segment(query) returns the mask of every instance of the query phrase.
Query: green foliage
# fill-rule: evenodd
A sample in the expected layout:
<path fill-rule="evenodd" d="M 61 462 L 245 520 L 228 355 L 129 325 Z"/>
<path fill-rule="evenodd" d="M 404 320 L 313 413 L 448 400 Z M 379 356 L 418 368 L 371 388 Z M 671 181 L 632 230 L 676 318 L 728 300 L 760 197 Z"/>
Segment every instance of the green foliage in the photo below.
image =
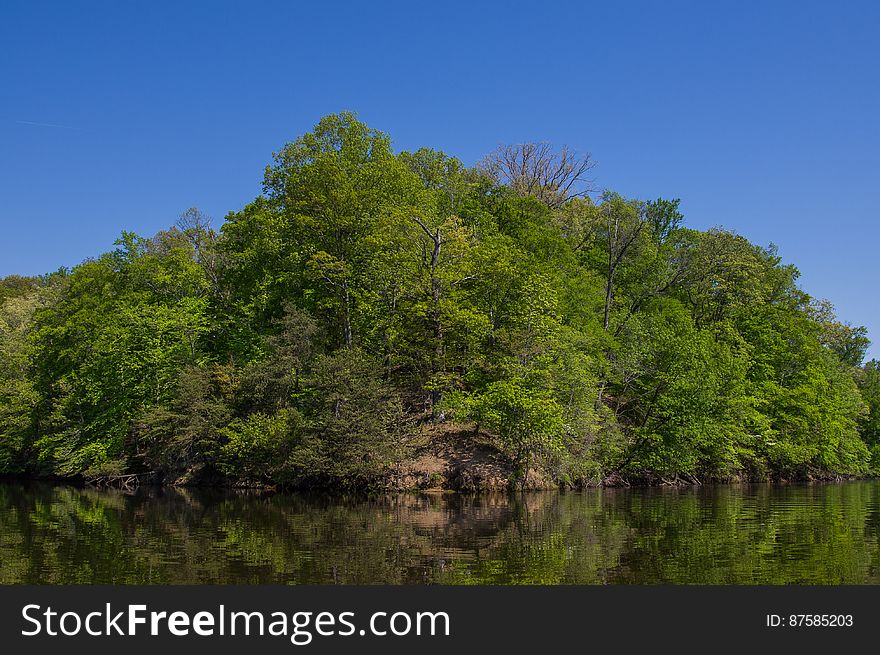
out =
<path fill-rule="evenodd" d="M 28 338 L 32 325 L 33 315 L 42 302 L 41 297 L 33 292 L 26 295 L 11 295 L 0 304 L 0 473 L 20 473 L 27 465 L 27 448 L 29 444 L 34 408 L 39 402 L 40 396 L 29 370 L 29 360 L 31 348 Z"/>
<path fill-rule="evenodd" d="M 156 405 L 145 411 L 132 430 L 133 436 L 136 440 L 138 454 L 148 469 L 163 472 L 169 480 L 174 480 L 190 474 L 194 469 L 203 472 L 212 470 L 217 461 L 221 444 L 219 431 L 231 421 L 232 415 L 230 407 L 230 392 L 223 393 L 224 387 L 228 387 L 227 370 L 217 365 L 205 366 L 187 365 L 180 372 L 173 393 L 168 402 Z"/>
<path fill-rule="evenodd" d="M 880 472 L 880 363 L 876 360 L 871 360 L 864 365 L 863 369 L 857 371 L 856 380 L 862 397 L 868 409 L 862 416 L 860 425 L 862 436 L 871 451 L 871 464 L 874 472 Z"/>
<path fill-rule="evenodd" d="M 86 475 L 150 471 L 175 481 L 216 480 L 253 484 L 372 486 L 387 482 L 417 447 L 416 424 L 464 420 L 508 459 L 513 478 L 577 485 L 596 484 L 612 474 L 636 481 L 689 481 L 859 475 L 880 470 L 880 377 L 876 361 L 861 367 L 868 344 L 865 329 L 838 322 L 830 303 L 813 299 L 797 286 L 798 270 L 782 262 L 774 246 L 763 248 L 721 227 L 702 232 L 684 227 L 679 200 L 642 201 L 607 192 L 593 199 L 583 194 L 589 162 L 541 143 L 498 150 L 490 167 L 467 169 L 459 160 L 429 148 L 395 154 L 388 136 L 343 113 L 324 117 L 313 130 L 282 147 L 264 173 L 264 195 L 227 217 L 218 234 L 197 209 L 188 209 L 174 227 L 147 239 L 124 231 L 114 251 L 45 277 L 0 279 L 0 471 Z M 554 177 L 553 161 L 563 164 L 563 178 Z"/>
<path fill-rule="evenodd" d="M 621 367 L 618 379 L 628 380 L 626 386 L 612 385 L 610 391 L 616 397 L 619 417 L 632 426 L 633 444 L 623 465 L 624 469 L 635 473 L 647 471 L 662 477 L 703 475 L 723 479 L 730 477 L 743 469 L 745 462 L 751 455 L 751 438 L 748 433 L 755 419 L 751 406 L 754 401 L 746 394 L 745 364 L 740 352 L 723 341 L 723 333 L 697 329 L 683 305 L 670 298 L 630 322 L 617 361 Z"/>
<path fill-rule="evenodd" d="M 269 416 L 259 413 L 249 415 L 246 419 L 236 419 L 218 432 L 225 441 L 220 450 L 219 469 L 228 476 L 248 482 L 265 483 L 275 479 L 286 463 L 291 451 L 297 428 L 302 421 L 296 410 L 282 410 L 278 414 Z"/>
<path fill-rule="evenodd" d="M 522 379 L 506 379 L 489 384 L 483 392 L 475 396 L 470 403 L 469 414 L 475 421 L 498 433 L 502 450 L 512 459 L 519 479 L 525 484 L 533 457 L 545 456 L 562 448 L 561 437 L 563 429 L 562 410 L 546 390 L 529 388 Z"/>
<path fill-rule="evenodd" d="M 40 278 L 27 277 L 16 275 L 11 275 L 0 279 L 0 304 L 4 303 L 9 300 L 28 296 L 39 290 L 42 285 Z"/>
<path fill-rule="evenodd" d="M 417 203 L 421 191 L 418 179 L 391 150 L 389 137 L 360 123 L 352 113 L 324 117 L 312 132 L 285 146 L 275 157 L 275 165 L 267 168 L 264 183 L 265 190 L 283 219 L 282 235 L 288 252 L 293 255 L 290 265 L 300 273 L 309 290 L 309 307 L 330 318 L 336 342 L 350 348 L 356 340 L 367 332 L 373 316 L 371 303 L 375 302 L 377 259 L 387 246 L 387 225 L 399 210 L 406 211 Z"/>
<path fill-rule="evenodd" d="M 409 453 L 403 409 L 395 390 L 381 380 L 381 368 L 377 361 L 356 347 L 351 350 L 342 349 L 330 355 L 322 355 L 315 362 L 306 384 L 303 403 L 307 426 L 306 434 L 294 450 L 288 463 L 289 473 L 294 479 L 318 484 L 337 483 L 354 486 L 371 486 Z"/>
<path fill-rule="evenodd" d="M 126 459 L 138 454 L 130 438 L 135 425 L 143 413 L 170 400 L 177 376 L 184 365 L 196 363 L 200 356 L 198 342 L 207 330 L 207 287 L 202 270 L 192 258 L 191 249 L 173 230 L 148 241 L 127 233 L 119 240 L 119 250 L 78 266 L 65 281 L 58 300 L 36 313 L 34 364 L 43 401 L 38 417 L 43 427 L 37 441 L 38 458 L 59 474 L 94 473 L 106 466 L 114 469 L 127 467 Z"/>

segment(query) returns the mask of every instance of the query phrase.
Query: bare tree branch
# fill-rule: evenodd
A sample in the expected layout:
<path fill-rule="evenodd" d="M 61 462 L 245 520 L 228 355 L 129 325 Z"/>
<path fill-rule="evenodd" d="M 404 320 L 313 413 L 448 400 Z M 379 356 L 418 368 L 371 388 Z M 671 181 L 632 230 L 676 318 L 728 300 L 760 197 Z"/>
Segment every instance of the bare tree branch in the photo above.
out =
<path fill-rule="evenodd" d="M 500 183 L 508 185 L 520 195 L 535 197 L 552 208 L 557 208 L 572 198 L 585 196 L 596 188 L 587 173 L 597 165 L 589 153 L 579 155 L 565 145 L 557 151 L 547 142 L 501 145 L 480 162 L 479 168 Z"/>

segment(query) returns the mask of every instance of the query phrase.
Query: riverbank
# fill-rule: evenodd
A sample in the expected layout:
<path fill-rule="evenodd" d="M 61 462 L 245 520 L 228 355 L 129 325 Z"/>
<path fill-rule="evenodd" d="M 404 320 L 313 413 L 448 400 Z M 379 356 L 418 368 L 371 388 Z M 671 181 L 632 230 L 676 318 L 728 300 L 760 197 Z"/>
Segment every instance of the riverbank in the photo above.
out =
<path fill-rule="evenodd" d="M 274 484 L 263 481 L 246 479 L 231 481 L 211 471 L 191 469 L 181 475 L 152 480 L 168 486 L 205 487 L 319 489 L 323 490 L 424 491 L 489 492 L 517 489 L 533 491 L 559 489 L 562 484 L 550 475 L 533 468 L 529 470 L 524 480 L 516 468 L 495 444 L 493 437 L 469 424 L 443 423 L 424 423 L 411 438 L 417 443 L 409 456 L 388 467 L 380 474 L 354 484 L 350 481 L 335 483 L 331 480 L 298 484 L 289 482 Z M 590 486 L 598 486 L 602 483 L 598 481 Z"/>
<path fill-rule="evenodd" d="M 246 489 L 336 492 L 416 492 L 425 491 L 475 493 L 633 487 L 686 487 L 718 484 L 840 482 L 873 478 L 818 470 L 808 470 L 796 475 L 776 475 L 757 476 L 744 471 L 724 478 L 683 474 L 666 477 L 658 475 L 629 475 L 615 471 L 573 482 L 559 479 L 549 472 L 531 468 L 524 478 L 496 444 L 492 435 L 480 430 L 473 424 L 424 422 L 411 437 L 416 443 L 410 455 L 368 479 L 357 481 L 312 480 L 299 482 L 258 479 L 232 479 L 204 466 L 195 466 L 177 473 L 128 470 L 114 474 L 82 475 L 69 477 L 29 475 L 0 477 L 6 480 L 39 480 L 100 488 L 113 488 L 131 491 L 142 486 L 181 488 Z"/>

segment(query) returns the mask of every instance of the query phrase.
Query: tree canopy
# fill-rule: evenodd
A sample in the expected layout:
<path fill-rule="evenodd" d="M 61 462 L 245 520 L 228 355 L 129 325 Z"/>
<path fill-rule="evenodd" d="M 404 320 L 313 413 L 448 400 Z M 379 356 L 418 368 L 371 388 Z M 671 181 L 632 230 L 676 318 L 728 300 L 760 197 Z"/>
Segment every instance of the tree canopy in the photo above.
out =
<path fill-rule="evenodd" d="M 0 280 L 0 472 L 80 477 L 147 471 L 165 480 L 359 487 L 386 484 L 426 449 L 425 425 L 489 447 L 509 465 L 511 485 L 537 477 L 552 484 L 585 485 L 615 479 L 648 482 L 786 478 L 872 474 L 880 467 L 880 378 L 878 362 L 863 362 L 868 343 L 865 329 L 839 322 L 830 303 L 810 296 L 797 285 L 798 271 L 775 252 L 721 227 L 702 232 L 686 227 L 677 198 L 629 199 L 611 191 L 595 194 L 586 176 L 594 161 L 544 143 L 502 146 L 473 169 L 437 150 L 394 153 L 389 136 L 344 113 L 325 117 L 311 131 L 281 148 L 264 172 L 264 193 L 214 229 L 198 209 L 187 210 L 174 227 L 148 238 L 123 231 L 114 251 L 38 279 L 12 276 Z"/>

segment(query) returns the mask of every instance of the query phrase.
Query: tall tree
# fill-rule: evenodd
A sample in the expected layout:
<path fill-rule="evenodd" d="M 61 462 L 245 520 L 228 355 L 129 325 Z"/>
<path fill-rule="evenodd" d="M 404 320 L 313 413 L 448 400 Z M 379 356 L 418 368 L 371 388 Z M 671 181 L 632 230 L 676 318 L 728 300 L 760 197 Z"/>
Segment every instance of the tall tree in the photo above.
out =
<path fill-rule="evenodd" d="M 418 204 L 420 186 L 417 177 L 392 153 L 388 136 L 358 121 L 353 113 L 343 113 L 322 118 L 312 131 L 289 144 L 276 154 L 274 166 L 267 167 L 264 183 L 265 192 L 276 203 L 287 223 L 287 248 L 295 254 L 303 271 L 318 284 L 313 290 L 323 298 L 317 303 L 335 314 L 342 343 L 349 349 L 354 345 L 356 322 L 368 314 L 363 306 L 373 290 L 376 257 L 386 244 L 383 238 L 385 225 L 399 208 Z"/>

